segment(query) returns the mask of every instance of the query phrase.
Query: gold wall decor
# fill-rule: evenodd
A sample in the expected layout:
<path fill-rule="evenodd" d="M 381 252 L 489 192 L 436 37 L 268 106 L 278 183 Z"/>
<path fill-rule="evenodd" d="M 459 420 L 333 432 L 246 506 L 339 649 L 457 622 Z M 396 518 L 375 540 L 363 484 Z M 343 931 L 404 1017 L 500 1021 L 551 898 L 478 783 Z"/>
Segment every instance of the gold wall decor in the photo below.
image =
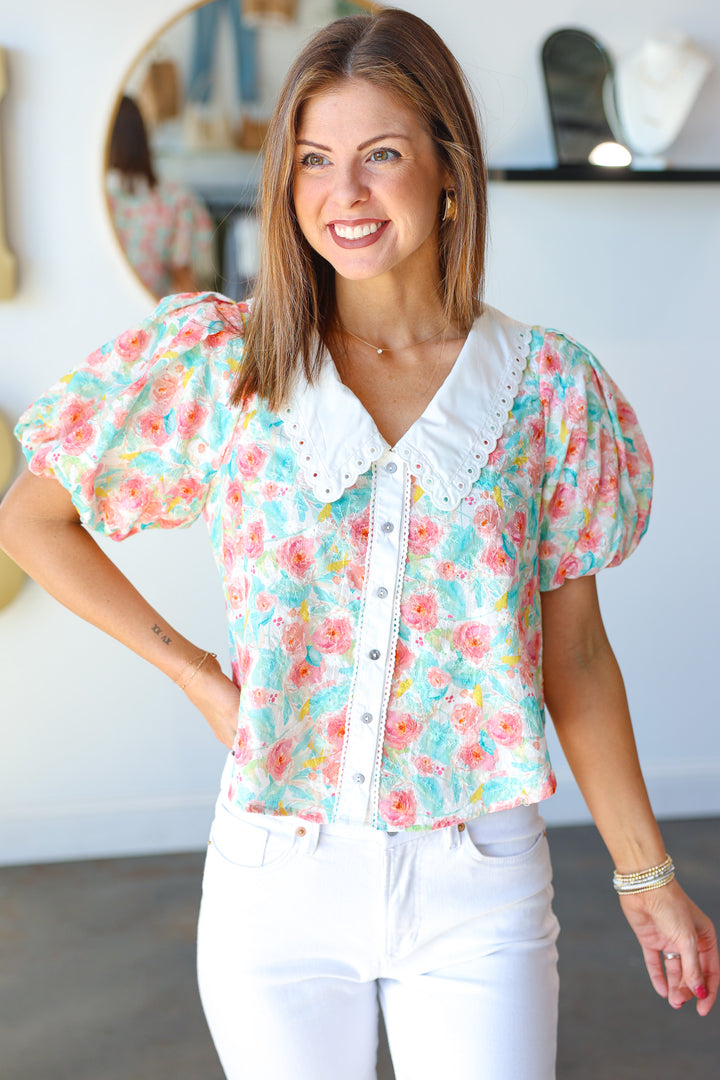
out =
<path fill-rule="evenodd" d="M 0 143 L 0 299 L 11 299 L 15 294 L 17 277 L 15 256 L 8 250 L 5 238 L 3 189 L 2 178 L 2 149 Z M 0 47 L 0 104 L 7 90 L 7 75 L 5 50 Z"/>

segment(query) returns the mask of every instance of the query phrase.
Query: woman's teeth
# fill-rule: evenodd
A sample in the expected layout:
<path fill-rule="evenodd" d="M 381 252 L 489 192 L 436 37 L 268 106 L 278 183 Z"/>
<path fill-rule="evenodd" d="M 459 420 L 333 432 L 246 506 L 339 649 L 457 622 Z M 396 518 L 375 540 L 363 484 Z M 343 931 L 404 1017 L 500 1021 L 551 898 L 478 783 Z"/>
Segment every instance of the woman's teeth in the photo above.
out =
<path fill-rule="evenodd" d="M 369 223 L 353 227 L 339 224 L 334 224 L 334 229 L 337 235 L 344 239 L 359 239 L 375 233 L 380 227 L 383 222 Z"/>

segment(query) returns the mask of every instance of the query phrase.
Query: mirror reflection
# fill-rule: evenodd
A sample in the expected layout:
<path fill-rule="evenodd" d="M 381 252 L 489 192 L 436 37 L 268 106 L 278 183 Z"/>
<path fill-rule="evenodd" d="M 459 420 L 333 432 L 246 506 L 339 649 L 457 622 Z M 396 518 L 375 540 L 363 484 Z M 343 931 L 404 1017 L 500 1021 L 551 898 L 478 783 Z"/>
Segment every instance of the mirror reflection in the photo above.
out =
<path fill-rule="evenodd" d="M 275 100 L 287 70 L 303 41 L 322 25 L 336 17 L 378 7 L 363 0 L 212 0 L 181 13 L 154 38 L 132 65 L 117 100 L 108 131 L 105 180 L 108 209 L 122 251 L 140 280 L 156 299 L 173 292 L 215 289 L 236 300 L 248 295 L 257 269 L 258 233 L 255 205 L 261 168 L 261 145 Z"/>

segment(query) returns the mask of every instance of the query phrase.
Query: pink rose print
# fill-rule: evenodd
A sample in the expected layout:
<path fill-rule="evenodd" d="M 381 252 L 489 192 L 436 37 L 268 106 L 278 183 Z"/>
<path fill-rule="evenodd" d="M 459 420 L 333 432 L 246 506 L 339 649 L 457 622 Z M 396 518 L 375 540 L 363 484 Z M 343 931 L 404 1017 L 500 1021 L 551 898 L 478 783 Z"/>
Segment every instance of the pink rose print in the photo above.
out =
<path fill-rule="evenodd" d="M 253 687 L 250 692 L 250 700 L 254 708 L 262 708 L 267 704 L 268 698 L 268 691 L 263 687 Z"/>
<path fill-rule="evenodd" d="M 280 495 L 280 487 L 275 481 L 266 481 L 261 486 L 260 490 L 263 500 L 271 502 L 278 498 Z"/>
<path fill-rule="evenodd" d="M 450 725 L 460 734 L 466 736 L 475 735 L 479 729 L 483 718 L 483 713 L 480 707 L 468 703 L 464 703 L 454 708 L 450 716 Z"/>
<path fill-rule="evenodd" d="M 278 549 L 278 564 L 297 580 L 302 580 L 310 574 L 314 567 L 314 546 L 312 540 L 302 537 L 295 537 L 282 543 Z"/>
<path fill-rule="evenodd" d="M 265 613 L 271 610 L 275 606 L 276 598 L 268 592 L 263 592 L 257 593 L 256 602 L 256 606 L 259 612 Z"/>
<path fill-rule="evenodd" d="M 414 656 L 402 640 L 398 638 L 396 646 L 396 651 L 395 668 L 399 671 L 408 667 L 414 661 Z"/>
<path fill-rule="evenodd" d="M 283 630 L 281 637 L 281 647 L 283 651 L 290 655 L 304 655 L 306 651 L 307 633 L 307 625 L 303 622 L 298 622 L 287 625 Z"/>
<path fill-rule="evenodd" d="M 555 350 L 547 340 L 544 344 L 538 357 L 538 364 L 540 372 L 549 375 L 562 373 L 562 359 L 556 349 Z"/>
<path fill-rule="evenodd" d="M 224 506 L 229 509 L 233 517 L 238 517 L 242 511 L 243 499 L 243 494 L 242 487 L 236 480 L 228 486 Z"/>
<path fill-rule="evenodd" d="M 357 590 L 362 590 L 364 584 L 365 572 L 365 568 L 363 563 L 359 561 L 355 561 L 348 564 L 345 570 L 346 577 L 351 587 Z"/>
<path fill-rule="evenodd" d="M 95 437 L 95 432 L 93 426 L 88 422 L 84 422 L 77 425 L 64 436 L 62 446 L 68 453 L 72 454 L 80 452 L 87 448 L 93 441 Z"/>
<path fill-rule="evenodd" d="M 333 654 L 341 654 L 346 652 L 352 644 L 352 629 L 349 620 L 345 617 L 334 617 L 325 619 L 315 631 L 312 637 L 312 641 L 318 652 Z"/>
<path fill-rule="evenodd" d="M 66 404 L 60 412 L 60 420 L 62 431 L 70 431 L 74 426 L 92 420 L 94 412 L 94 407 L 93 403 L 86 401 L 81 398 L 74 396 L 70 396 Z"/>
<path fill-rule="evenodd" d="M 137 358 L 145 348 L 150 340 L 149 332 L 139 329 L 125 332 L 115 341 L 115 348 L 120 357 L 124 360 L 131 361 Z"/>
<path fill-rule="evenodd" d="M 444 580 L 454 580 L 456 575 L 456 568 L 454 563 L 446 560 L 439 563 L 437 567 L 437 571 L 440 578 Z"/>
<path fill-rule="evenodd" d="M 603 540 L 603 530 L 601 524 L 595 519 L 591 519 L 585 527 L 579 533 L 577 546 L 580 550 L 585 551 L 597 552 Z"/>
<path fill-rule="evenodd" d="M 328 758 L 325 762 L 321 770 L 321 774 L 327 783 L 334 787 L 338 784 L 341 755 L 338 753 Z"/>
<path fill-rule="evenodd" d="M 336 748 L 341 748 L 344 740 L 346 729 L 346 711 L 344 710 L 331 714 L 326 717 L 325 724 L 325 731 L 328 741 Z"/>
<path fill-rule="evenodd" d="M 587 442 L 587 433 L 579 429 L 575 429 L 571 432 L 566 449 L 566 461 L 570 464 L 575 464 L 583 459 Z"/>
<path fill-rule="evenodd" d="M 431 687 L 435 689 L 442 689 L 448 685 L 450 681 L 450 675 L 441 669 L 436 667 L 432 667 L 427 670 L 426 675 L 427 680 Z"/>
<path fill-rule="evenodd" d="M 480 535 L 495 532 L 498 527 L 500 519 L 499 509 L 494 501 L 488 498 L 484 500 L 482 505 L 475 514 L 473 520 L 473 526 Z"/>
<path fill-rule="evenodd" d="M 143 438 L 157 446 L 163 445 L 170 438 L 170 434 L 166 429 L 164 418 L 160 413 L 150 412 L 139 417 L 137 421 L 137 426 L 140 433 Z"/>
<path fill-rule="evenodd" d="M 180 404 L 177 410 L 177 427 L 178 431 L 183 437 L 188 438 L 192 437 L 199 429 L 205 421 L 209 411 L 196 401 L 191 401 Z"/>
<path fill-rule="evenodd" d="M 508 555 L 504 548 L 498 546 L 487 549 L 483 557 L 483 563 L 489 567 L 495 575 L 507 575 L 512 573 L 515 565 L 515 559 Z"/>
<path fill-rule="evenodd" d="M 304 687 L 311 687 L 316 685 L 321 681 L 323 673 L 322 665 L 318 667 L 313 666 L 306 659 L 302 659 L 293 664 L 289 671 L 289 679 L 292 684 L 299 688 Z"/>
<path fill-rule="evenodd" d="M 408 625 L 423 632 L 433 629 L 437 624 L 437 604 L 433 595 L 417 593 L 410 597 L 401 606 L 401 615 L 404 622 Z"/>
<path fill-rule="evenodd" d="M 201 324 L 188 321 L 180 330 L 172 341 L 172 348 L 177 348 L 186 349 L 202 340 L 205 335 L 205 329 Z"/>
<path fill-rule="evenodd" d="M 486 726 L 488 732 L 496 742 L 509 747 L 514 747 L 522 743 L 522 723 L 519 715 L 512 712 L 499 712 L 490 717 Z"/>
<path fill-rule="evenodd" d="M 453 646 L 459 650 L 464 658 L 475 663 L 480 663 L 486 656 L 490 648 L 491 633 L 489 628 L 478 623 L 463 623 L 456 627 L 453 633 Z"/>
<path fill-rule="evenodd" d="M 267 457 L 267 453 L 255 444 L 250 444 L 240 448 L 237 453 L 237 465 L 241 473 L 246 480 L 253 479 L 258 473 Z"/>
<path fill-rule="evenodd" d="M 227 594 L 229 605 L 233 611 L 244 611 L 248 594 L 248 580 L 244 575 L 237 578 L 229 581 L 227 588 Z"/>
<path fill-rule="evenodd" d="M 553 581 L 554 585 L 559 586 L 563 584 L 567 578 L 573 579 L 582 576 L 582 563 L 577 557 L 571 554 L 566 554 L 561 559 Z"/>
<path fill-rule="evenodd" d="M 149 481 L 141 474 L 131 474 L 121 483 L 118 494 L 118 502 L 125 509 L 135 513 L 139 516 L 146 512 L 150 511 L 154 504 L 153 494 Z"/>
<path fill-rule="evenodd" d="M 369 534 L 369 509 L 362 514 L 354 516 L 350 521 L 350 533 L 353 543 L 360 552 L 364 553 L 367 547 Z"/>
<path fill-rule="evenodd" d="M 396 828 L 405 828 L 415 823 L 417 810 L 415 795 L 411 789 L 395 789 L 385 798 L 380 800 L 379 806 L 382 816 L 387 823 Z"/>
<path fill-rule="evenodd" d="M 233 750 L 233 756 L 236 764 L 242 765 L 248 762 L 251 756 L 250 739 L 250 732 L 248 727 L 242 727 L 237 730 L 235 738 Z"/>
<path fill-rule="evenodd" d="M 311 810 L 299 810 L 297 816 L 304 820 L 321 824 L 326 823 L 326 816 L 321 809 L 315 809 Z"/>
<path fill-rule="evenodd" d="M 574 421 L 584 421 L 587 415 L 587 402 L 585 396 L 575 389 L 571 387 L 567 392 L 565 399 L 565 404 L 566 410 L 570 418 Z"/>
<path fill-rule="evenodd" d="M 235 665 L 237 685 L 241 687 L 245 682 L 249 673 L 251 665 L 251 655 L 248 646 L 241 646 L 237 651 L 237 660 Z"/>
<path fill-rule="evenodd" d="M 264 522 L 260 519 L 247 524 L 244 529 L 242 535 L 242 542 L 244 554 L 251 559 L 257 559 L 262 553 L 264 549 Z"/>
<path fill-rule="evenodd" d="M 419 755 L 412 759 L 413 766 L 420 775 L 433 775 L 435 772 L 435 764 L 432 758 L 427 755 Z"/>
<path fill-rule="evenodd" d="M 442 537 L 441 528 L 429 517 L 421 517 L 415 518 L 411 517 L 409 528 L 408 548 L 413 554 L 422 555 L 427 555 Z"/>
<path fill-rule="evenodd" d="M 564 519 L 568 517 L 572 511 L 577 501 L 577 493 L 575 488 L 566 484 L 559 484 L 554 493 L 549 506 L 549 512 L 552 520 L 556 522 Z"/>
<path fill-rule="evenodd" d="M 392 711 L 388 711 L 385 729 L 385 741 L 391 747 L 398 750 L 404 750 L 414 741 L 421 731 L 421 726 L 411 714 Z"/>
<path fill-rule="evenodd" d="M 512 517 L 508 523 L 508 532 L 514 543 L 518 546 L 522 545 L 525 538 L 526 530 L 527 516 L 524 511 L 517 511 Z"/>
<path fill-rule="evenodd" d="M 175 398 L 182 384 L 179 376 L 166 372 L 153 382 L 151 390 L 151 395 L 157 404 L 167 409 Z"/>
<path fill-rule="evenodd" d="M 462 746 L 457 755 L 457 761 L 463 766 L 473 771 L 483 769 L 494 763 L 494 758 L 485 751 L 476 741 Z"/>
<path fill-rule="evenodd" d="M 273 779 L 278 782 L 282 780 L 289 769 L 291 764 L 292 740 L 288 738 L 281 740 L 272 747 L 267 757 L 267 765 L 268 771 Z"/>

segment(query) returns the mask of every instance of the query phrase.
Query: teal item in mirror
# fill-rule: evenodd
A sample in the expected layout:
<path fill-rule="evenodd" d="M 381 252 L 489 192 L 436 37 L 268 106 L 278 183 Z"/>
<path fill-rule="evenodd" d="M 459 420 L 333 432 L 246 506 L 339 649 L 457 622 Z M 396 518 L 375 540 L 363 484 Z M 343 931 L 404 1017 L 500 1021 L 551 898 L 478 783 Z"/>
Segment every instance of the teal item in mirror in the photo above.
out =
<path fill-rule="evenodd" d="M 606 81 L 612 79 L 613 63 L 607 50 L 589 33 L 576 29 L 562 29 L 547 37 L 542 49 L 542 63 L 557 155 L 558 165 L 587 165 L 593 150 L 601 143 L 614 142 L 615 138 L 606 117 L 603 94 Z"/>

